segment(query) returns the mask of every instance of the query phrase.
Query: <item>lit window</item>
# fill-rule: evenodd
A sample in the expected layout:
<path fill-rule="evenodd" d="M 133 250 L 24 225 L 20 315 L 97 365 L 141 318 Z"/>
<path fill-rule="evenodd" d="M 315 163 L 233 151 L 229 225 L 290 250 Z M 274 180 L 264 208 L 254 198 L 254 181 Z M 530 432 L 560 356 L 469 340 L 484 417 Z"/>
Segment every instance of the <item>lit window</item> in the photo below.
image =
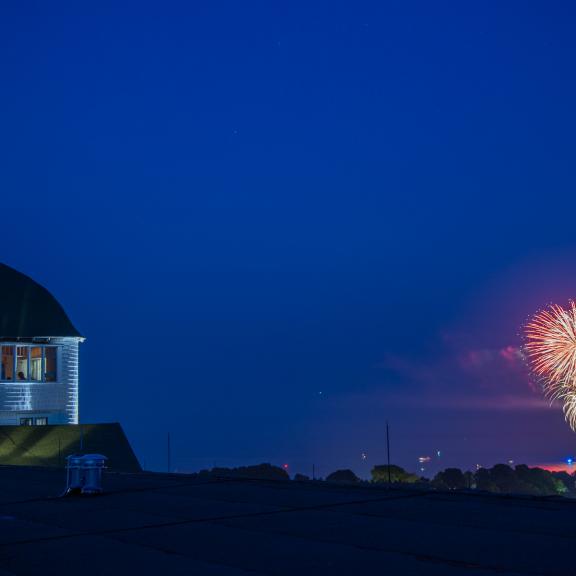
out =
<path fill-rule="evenodd" d="M 29 417 L 24 417 L 26 418 L 20 418 L 20 425 L 23 426 L 32 426 L 34 423 L 33 418 Z"/>
<path fill-rule="evenodd" d="M 30 352 L 30 381 L 42 381 L 42 347 L 31 347 Z"/>
<path fill-rule="evenodd" d="M 13 380 L 14 372 L 14 346 L 2 346 L 1 374 L 1 380 L 8 381 Z"/>
<path fill-rule="evenodd" d="M 48 425 L 48 418 L 46 417 L 36 417 L 34 421 L 35 425 L 39 426 Z"/>
<path fill-rule="evenodd" d="M 44 380 L 47 382 L 57 382 L 57 347 L 47 347 L 44 349 L 45 361 L 45 365 Z"/>
<path fill-rule="evenodd" d="M 19 381 L 24 381 L 28 380 L 28 357 L 29 347 L 16 346 L 16 379 Z"/>
<path fill-rule="evenodd" d="M 9 382 L 58 382 L 58 346 L 50 346 L 11 344 L 2 344 L 0 347 L 1 352 L 0 359 L 0 381 Z"/>

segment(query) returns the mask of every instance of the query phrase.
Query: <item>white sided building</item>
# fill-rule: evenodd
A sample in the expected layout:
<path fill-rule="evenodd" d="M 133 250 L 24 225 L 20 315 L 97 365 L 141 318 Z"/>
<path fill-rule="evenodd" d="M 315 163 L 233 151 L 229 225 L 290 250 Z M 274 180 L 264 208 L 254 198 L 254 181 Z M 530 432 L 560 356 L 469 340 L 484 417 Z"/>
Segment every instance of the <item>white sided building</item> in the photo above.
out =
<path fill-rule="evenodd" d="M 5 265 L 0 264 L 0 343 L 1 353 L 0 376 L 0 425 L 23 425 L 78 424 L 78 344 L 84 340 L 75 328 L 58 302 L 46 289 L 27 276 Z"/>

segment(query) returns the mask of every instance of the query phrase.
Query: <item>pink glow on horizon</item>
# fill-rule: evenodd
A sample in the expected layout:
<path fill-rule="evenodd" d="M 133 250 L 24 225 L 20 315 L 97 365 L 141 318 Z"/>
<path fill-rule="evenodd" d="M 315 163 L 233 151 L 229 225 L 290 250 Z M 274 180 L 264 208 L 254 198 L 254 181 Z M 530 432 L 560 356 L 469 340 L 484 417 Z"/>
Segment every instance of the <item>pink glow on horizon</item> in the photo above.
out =
<path fill-rule="evenodd" d="M 531 468 L 540 468 L 546 470 L 550 472 L 566 472 L 571 475 L 576 471 L 576 463 L 569 464 L 566 462 L 557 462 L 555 463 L 542 463 L 530 465 Z"/>

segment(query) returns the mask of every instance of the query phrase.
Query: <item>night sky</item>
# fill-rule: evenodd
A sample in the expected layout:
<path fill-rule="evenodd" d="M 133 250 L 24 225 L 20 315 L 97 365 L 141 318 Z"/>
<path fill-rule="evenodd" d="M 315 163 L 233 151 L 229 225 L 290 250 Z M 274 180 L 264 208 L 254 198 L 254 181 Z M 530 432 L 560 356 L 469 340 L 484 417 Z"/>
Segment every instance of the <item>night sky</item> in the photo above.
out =
<path fill-rule="evenodd" d="M 489 464 L 510 459 L 530 464 L 556 461 L 576 453 L 576 440 L 558 408 L 550 407 L 529 377 L 518 350 L 522 323 L 541 306 L 576 296 L 576 98 L 574 8 L 573 2 L 363 2 L 359 1 L 35 2 L 4 2 L 0 9 L 1 80 L 1 260 L 40 281 L 59 299 L 86 340 L 81 349 L 80 414 L 84 422 L 121 421 L 144 466 L 161 470 L 166 465 L 166 433 L 171 433 L 174 467 L 179 470 L 270 461 L 310 475 L 313 463 L 320 475 L 348 466 L 365 476 L 372 465 L 385 462 L 385 420 L 391 423 L 392 461 L 417 471 L 417 456 L 432 455 L 435 466 Z"/>

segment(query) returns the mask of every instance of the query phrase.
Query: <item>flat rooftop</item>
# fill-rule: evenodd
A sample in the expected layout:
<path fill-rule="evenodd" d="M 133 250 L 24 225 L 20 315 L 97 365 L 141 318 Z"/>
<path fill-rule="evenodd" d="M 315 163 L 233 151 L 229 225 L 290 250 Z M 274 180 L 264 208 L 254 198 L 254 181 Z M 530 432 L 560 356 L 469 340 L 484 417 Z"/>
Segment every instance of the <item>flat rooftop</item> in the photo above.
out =
<path fill-rule="evenodd" d="M 58 497 L 66 484 L 63 470 L 44 468 L 0 466 L 0 575 L 76 574 L 87 575 L 144 574 L 184 575 L 297 574 L 376 574 L 405 575 L 514 574 L 547 575 L 575 573 L 574 556 L 576 501 L 555 498 L 519 497 L 375 487 L 346 487 L 318 482 L 283 482 L 200 478 L 196 476 L 143 473 L 106 473 L 104 481 L 106 493 L 100 496 Z"/>

